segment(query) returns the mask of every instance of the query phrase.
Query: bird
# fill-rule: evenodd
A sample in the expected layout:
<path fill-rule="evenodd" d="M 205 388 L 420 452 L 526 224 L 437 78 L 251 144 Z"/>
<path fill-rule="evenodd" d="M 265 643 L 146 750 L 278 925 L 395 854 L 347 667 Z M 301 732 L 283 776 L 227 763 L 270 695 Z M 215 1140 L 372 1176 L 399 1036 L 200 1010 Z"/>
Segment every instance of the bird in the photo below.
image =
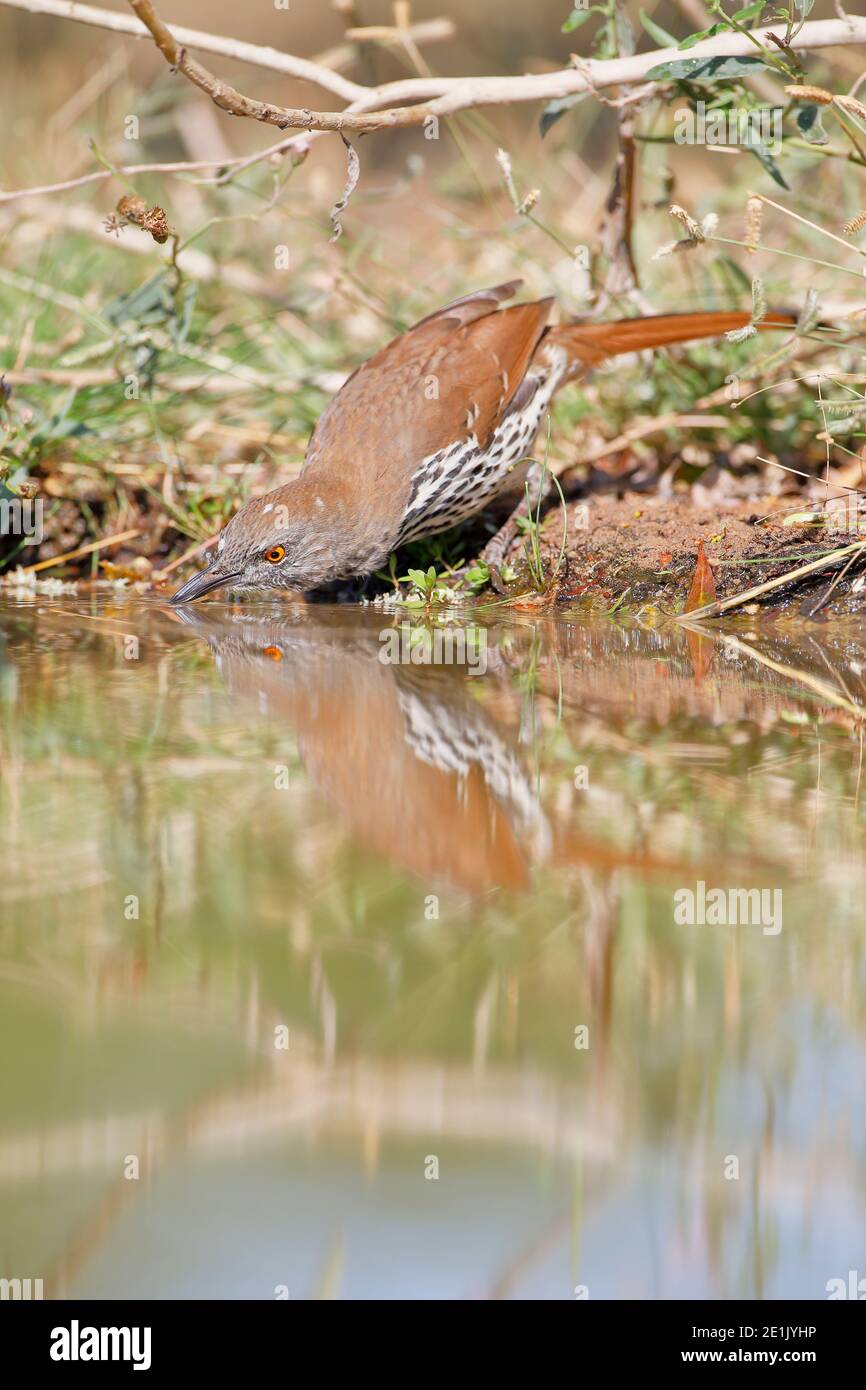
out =
<path fill-rule="evenodd" d="M 515 469 L 528 458 L 541 423 L 558 389 L 601 361 L 622 354 L 716 336 L 750 325 L 752 314 L 734 310 L 700 311 L 548 326 L 553 297 L 505 306 L 523 283 L 517 280 L 465 295 L 425 317 L 358 367 L 343 385 L 315 425 L 298 478 L 248 502 L 221 530 L 208 568 L 195 574 L 170 596 L 174 605 L 187 604 L 219 588 L 312 591 L 337 580 L 371 575 L 401 544 L 447 530 L 475 515 L 499 493 L 513 486 Z M 764 316 L 759 328 L 784 328 L 796 321 L 788 314 Z"/>

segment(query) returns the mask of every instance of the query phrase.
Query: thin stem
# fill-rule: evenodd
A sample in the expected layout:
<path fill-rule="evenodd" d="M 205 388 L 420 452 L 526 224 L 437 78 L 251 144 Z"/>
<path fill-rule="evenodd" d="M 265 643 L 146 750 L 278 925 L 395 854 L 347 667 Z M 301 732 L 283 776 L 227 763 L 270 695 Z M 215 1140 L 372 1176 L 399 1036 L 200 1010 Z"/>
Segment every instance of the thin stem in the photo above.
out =
<path fill-rule="evenodd" d="M 760 243 L 748 243 L 742 240 L 722 237 L 713 235 L 704 237 L 705 243 L 712 243 L 738 246 L 750 251 L 765 251 L 771 254 L 797 259 L 811 264 L 828 268 L 857 277 L 862 281 L 863 277 L 862 272 L 817 258 L 764 245 Z"/>

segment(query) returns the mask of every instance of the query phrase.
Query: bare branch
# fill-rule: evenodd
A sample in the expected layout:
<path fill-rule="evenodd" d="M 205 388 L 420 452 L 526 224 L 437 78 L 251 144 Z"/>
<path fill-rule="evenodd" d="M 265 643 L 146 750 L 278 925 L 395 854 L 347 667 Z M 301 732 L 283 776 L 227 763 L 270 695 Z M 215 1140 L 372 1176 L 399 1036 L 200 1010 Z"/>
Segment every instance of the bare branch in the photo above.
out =
<path fill-rule="evenodd" d="M 169 63 L 207 93 L 218 106 L 233 113 L 287 128 L 364 133 L 386 128 L 412 126 L 471 107 L 553 98 L 615 85 L 626 85 L 642 80 L 657 63 L 681 56 L 677 48 L 617 59 L 581 61 L 580 67 L 549 74 L 496 78 L 432 79 L 424 77 L 363 89 L 365 95 L 354 100 L 352 109 L 337 113 L 283 108 L 251 99 L 220 81 L 189 56 L 157 15 L 150 0 L 128 0 Z M 799 48 L 832 46 L 866 39 L 866 17 L 816 22 L 804 25 L 791 45 Z M 771 28 L 746 34 L 721 35 L 696 44 L 689 52 L 691 58 L 753 52 L 755 40 L 774 35 Z M 374 110 L 389 101 L 411 100 L 415 95 L 429 98 L 415 105 Z"/>
<path fill-rule="evenodd" d="M 412 23 L 405 26 L 390 25 L 355 27 L 345 30 L 345 39 L 351 44 L 363 43 L 404 45 L 408 42 L 419 45 L 454 38 L 457 32 L 457 27 L 453 20 L 444 17 L 437 19 Z"/>
<path fill-rule="evenodd" d="M 0 191 L 0 204 L 67 191 L 120 176 L 130 176 L 146 173 L 162 173 L 181 176 L 208 171 L 219 171 L 192 182 L 207 185 L 223 185 L 248 168 L 273 157 L 295 152 L 300 159 L 306 154 L 310 143 L 322 132 L 315 132 L 291 136 L 250 155 L 219 160 L 187 161 L 125 165 L 95 170 L 72 179 L 52 184 L 8 191 Z"/>
<path fill-rule="evenodd" d="M 514 76 L 449 78 L 415 77 L 368 88 L 315 63 L 255 45 L 163 24 L 149 0 L 129 0 L 144 22 L 66 0 L 0 0 L 2 6 L 53 15 L 140 37 L 149 30 L 168 61 L 224 109 L 286 129 L 364 133 L 381 129 L 419 125 L 430 117 L 443 117 L 461 110 L 484 106 L 543 101 L 641 82 L 654 65 L 683 56 L 677 48 L 605 60 L 582 60 L 580 65 L 553 72 Z M 343 97 L 350 104 L 343 112 L 317 112 L 307 109 L 283 108 L 251 99 L 224 83 L 187 55 L 190 48 L 213 52 L 310 81 Z M 791 47 L 800 51 L 866 43 L 866 16 L 849 15 L 844 19 L 808 21 L 791 40 Z M 753 54 L 756 40 L 767 40 L 773 25 L 745 33 L 727 33 L 699 42 L 688 51 L 691 58 Z"/>

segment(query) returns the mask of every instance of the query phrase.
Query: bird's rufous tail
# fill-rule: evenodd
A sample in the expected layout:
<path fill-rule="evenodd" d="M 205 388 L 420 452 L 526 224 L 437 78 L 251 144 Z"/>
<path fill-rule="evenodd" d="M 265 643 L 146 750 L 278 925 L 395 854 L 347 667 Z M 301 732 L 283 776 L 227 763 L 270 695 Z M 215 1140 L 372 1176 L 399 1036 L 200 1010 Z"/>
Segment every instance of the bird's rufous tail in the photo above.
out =
<path fill-rule="evenodd" d="M 575 370 L 617 355 L 705 338 L 715 337 L 750 324 L 752 316 L 748 311 L 724 311 L 704 311 L 637 317 L 610 322 L 590 323 L 584 322 L 554 327 L 545 335 L 544 344 L 565 347 L 574 360 Z M 790 328 L 798 322 L 795 315 L 772 311 L 756 326 L 759 330 Z"/>

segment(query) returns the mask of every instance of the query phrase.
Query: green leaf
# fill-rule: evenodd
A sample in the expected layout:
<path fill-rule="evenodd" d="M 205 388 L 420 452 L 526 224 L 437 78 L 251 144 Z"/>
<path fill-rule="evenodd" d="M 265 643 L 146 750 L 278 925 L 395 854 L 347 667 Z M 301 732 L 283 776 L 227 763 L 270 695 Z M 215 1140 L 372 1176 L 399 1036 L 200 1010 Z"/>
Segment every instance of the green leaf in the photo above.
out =
<path fill-rule="evenodd" d="M 540 120 L 540 131 L 543 138 L 549 130 L 566 112 L 584 99 L 587 93 L 578 93 L 573 95 L 553 100 L 544 107 Z"/>
<path fill-rule="evenodd" d="M 675 37 L 657 23 L 641 8 L 639 14 L 640 20 L 644 28 L 658 45 L 665 47 L 677 47 L 679 42 Z"/>
<path fill-rule="evenodd" d="M 757 0 L 757 3 L 753 3 L 746 6 L 733 14 L 732 19 L 742 23 L 748 20 L 759 17 L 764 8 L 765 0 Z"/>
<path fill-rule="evenodd" d="M 489 580 L 489 569 L 485 562 L 480 561 L 466 572 L 466 578 L 471 586 L 476 587 L 486 584 Z"/>
<path fill-rule="evenodd" d="M 171 333 L 175 346 L 179 348 L 186 343 L 192 323 L 192 316 L 197 294 L 197 283 L 188 281 L 183 290 L 180 317 L 171 321 Z"/>
<path fill-rule="evenodd" d="M 796 114 L 796 123 L 800 132 L 806 140 L 817 145 L 824 145 L 828 143 L 830 138 L 824 129 L 822 123 L 820 107 L 813 104 L 798 106 Z"/>
<path fill-rule="evenodd" d="M 647 72 L 646 77 L 655 80 L 678 79 L 687 79 L 692 81 L 713 82 L 752 75 L 758 69 L 767 68 L 771 70 L 770 65 L 758 57 L 746 56 L 721 55 L 708 58 L 696 58 L 673 60 L 657 65 Z"/>
<path fill-rule="evenodd" d="M 743 147 L 753 153 L 776 183 L 784 189 L 788 190 L 789 186 L 786 182 L 775 160 L 766 145 L 756 141 L 751 141 Z"/>
<path fill-rule="evenodd" d="M 719 22 L 702 31 L 699 31 L 688 36 L 677 45 L 680 50 L 685 50 L 693 46 L 704 39 L 714 36 L 720 32 L 727 30 L 730 26 L 723 22 Z"/>
<path fill-rule="evenodd" d="M 590 16 L 594 11 L 594 7 L 587 8 L 574 8 L 571 14 L 562 27 L 562 33 L 571 33 L 583 24 Z"/>
<path fill-rule="evenodd" d="M 153 318 L 161 318 L 170 304 L 166 270 L 160 270 L 147 281 L 130 292 L 116 297 L 107 303 L 102 311 L 102 315 L 109 323 L 118 324 L 131 321 L 140 323 Z"/>
<path fill-rule="evenodd" d="M 804 18 L 808 16 L 812 9 L 814 4 L 814 0 L 795 0 L 795 7 L 800 15 Z"/>
<path fill-rule="evenodd" d="M 35 448 L 51 441 L 59 441 L 69 438 L 92 434 L 93 430 L 82 421 L 69 415 L 78 395 L 77 388 L 73 388 L 57 410 L 32 433 L 31 442 Z"/>

